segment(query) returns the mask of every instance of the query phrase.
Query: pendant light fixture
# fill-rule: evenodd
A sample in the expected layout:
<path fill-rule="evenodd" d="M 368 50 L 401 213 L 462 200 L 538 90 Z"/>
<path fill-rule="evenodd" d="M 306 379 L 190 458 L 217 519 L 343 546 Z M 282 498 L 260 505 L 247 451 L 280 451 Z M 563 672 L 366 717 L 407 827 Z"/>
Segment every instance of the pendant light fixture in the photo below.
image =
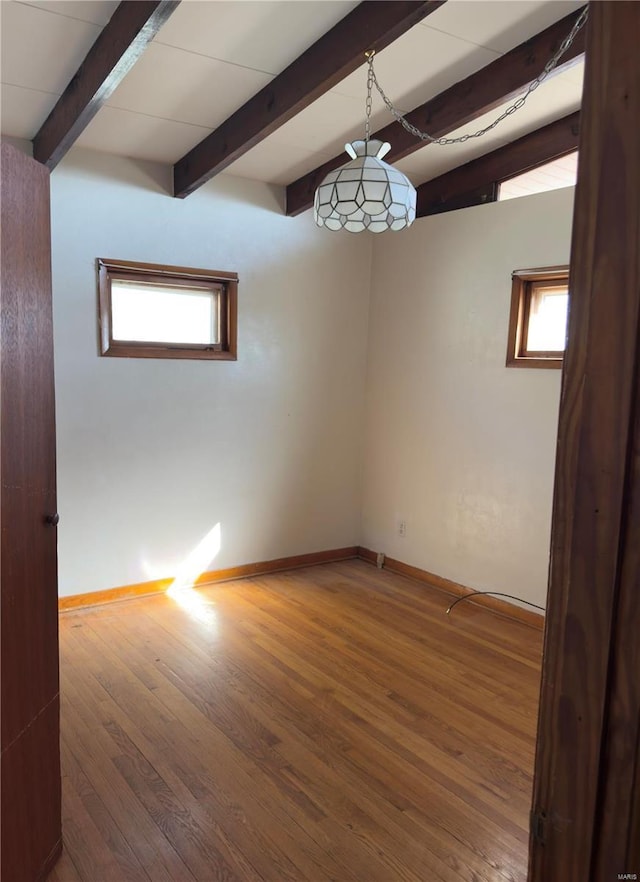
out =
<path fill-rule="evenodd" d="M 351 232 L 400 230 L 413 224 L 416 213 L 416 191 L 406 176 L 382 160 L 391 148 L 388 143 L 370 139 L 371 94 L 374 84 L 390 113 L 410 134 L 424 142 L 445 146 L 461 143 L 484 136 L 525 105 L 528 98 L 553 71 L 587 20 L 588 3 L 575 21 L 570 31 L 536 78 L 530 82 L 525 91 L 494 120 L 477 131 L 451 137 L 432 135 L 417 128 L 395 107 L 378 82 L 373 66 L 374 50 L 365 53 L 368 63 L 365 139 L 344 145 L 352 161 L 326 176 L 315 193 L 314 216 L 317 225 L 333 230 L 345 229 Z"/>
<path fill-rule="evenodd" d="M 391 148 L 389 143 L 370 139 L 371 94 L 373 83 L 373 51 L 366 53 L 368 63 L 365 138 L 345 145 L 345 150 L 351 158 L 350 162 L 327 175 L 317 189 L 314 202 L 314 218 L 317 225 L 332 230 L 345 229 L 350 232 L 360 232 L 366 230 L 377 233 L 389 230 L 400 230 L 413 224 L 416 212 L 416 190 L 404 174 L 382 160 Z"/>

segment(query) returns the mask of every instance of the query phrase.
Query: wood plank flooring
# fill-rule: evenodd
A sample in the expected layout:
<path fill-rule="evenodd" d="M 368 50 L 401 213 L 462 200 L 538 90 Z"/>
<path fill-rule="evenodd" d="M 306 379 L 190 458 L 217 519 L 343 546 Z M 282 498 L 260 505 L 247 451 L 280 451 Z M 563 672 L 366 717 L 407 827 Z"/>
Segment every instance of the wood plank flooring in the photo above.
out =
<path fill-rule="evenodd" d="M 49 879 L 58 882 L 526 882 L 528 828 L 541 652 L 541 632 L 463 603 L 447 618 L 448 595 L 357 560 L 201 588 L 181 605 L 164 594 L 60 615 L 64 855 Z"/>

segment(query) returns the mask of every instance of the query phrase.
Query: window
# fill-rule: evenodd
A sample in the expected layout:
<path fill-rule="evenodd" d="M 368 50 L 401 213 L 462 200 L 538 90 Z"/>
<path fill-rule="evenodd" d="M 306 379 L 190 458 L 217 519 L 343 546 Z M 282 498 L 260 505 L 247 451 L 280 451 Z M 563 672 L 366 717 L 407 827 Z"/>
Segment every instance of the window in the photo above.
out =
<path fill-rule="evenodd" d="M 499 186 L 498 200 L 501 201 L 576 185 L 578 152 L 576 151 L 517 176 L 501 182 Z"/>
<path fill-rule="evenodd" d="M 99 289 L 99 317 L 101 354 L 106 356 L 235 360 L 237 327 L 237 275 L 232 273 L 110 260 L 98 259 Z"/>
<path fill-rule="evenodd" d="M 517 271 L 512 274 L 513 281 L 506 366 L 519 367 L 561 368 L 565 346 L 569 294 L 568 285 L 568 266 Z"/>

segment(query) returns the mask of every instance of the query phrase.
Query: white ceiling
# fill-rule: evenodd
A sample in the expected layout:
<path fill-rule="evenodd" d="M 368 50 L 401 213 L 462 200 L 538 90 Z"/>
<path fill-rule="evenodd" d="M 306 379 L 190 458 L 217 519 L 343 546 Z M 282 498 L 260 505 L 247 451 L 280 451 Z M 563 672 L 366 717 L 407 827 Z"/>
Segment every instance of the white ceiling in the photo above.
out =
<path fill-rule="evenodd" d="M 358 4 L 353 0 L 183 0 L 151 45 L 78 140 L 80 146 L 167 163 L 174 163 Z M 376 56 L 376 70 L 381 84 L 398 107 L 406 111 L 487 64 L 506 51 L 583 4 L 584 0 L 451 0 Z M 31 140 L 116 7 L 116 0 L 52 0 L 41 2 L 2 1 L 0 5 L 2 94 L 0 114 L 2 134 Z M 340 152 L 345 141 L 362 136 L 367 71 L 364 65 L 228 168 L 228 173 L 279 184 L 288 183 Z M 518 112 L 485 137 L 452 147 L 428 146 L 397 164 L 418 184 L 580 107 L 583 67 L 579 65 L 542 85 Z M 392 120 L 378 95 L 374 95 L 373 124 L 377 128 Z M 479 120 L 465 130 L 477 130 L 486 120 Z M 488 115 L 487 122 L 496 117 L 499 110 Z"/>

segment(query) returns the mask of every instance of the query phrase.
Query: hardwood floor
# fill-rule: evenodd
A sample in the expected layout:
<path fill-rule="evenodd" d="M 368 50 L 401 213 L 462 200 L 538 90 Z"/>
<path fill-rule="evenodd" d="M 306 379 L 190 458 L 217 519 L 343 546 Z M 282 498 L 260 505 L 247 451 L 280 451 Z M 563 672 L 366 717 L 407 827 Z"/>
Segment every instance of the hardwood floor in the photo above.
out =
<path fill-rule="evenodd" d="M 49 878 L 54 882 L 384 882 L 524 882 L 540 666 L 541 632 L 464 603 L 447 618 L 448 595 L 357 560 L 201 588 L 183 606 L 164 594 L 60 615 L 64 856 Z"/>

